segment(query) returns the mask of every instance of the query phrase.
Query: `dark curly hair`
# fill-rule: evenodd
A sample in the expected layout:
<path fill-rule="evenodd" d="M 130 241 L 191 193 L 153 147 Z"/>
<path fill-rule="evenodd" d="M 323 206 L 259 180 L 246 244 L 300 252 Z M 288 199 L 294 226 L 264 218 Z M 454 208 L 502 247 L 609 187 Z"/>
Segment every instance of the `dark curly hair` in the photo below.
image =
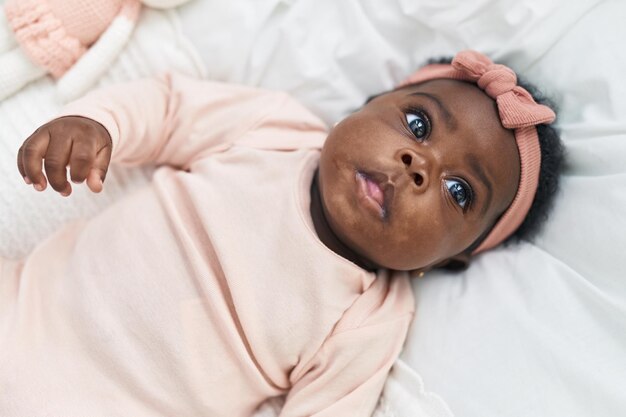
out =
<path fill-rule="evenodd" d="M 523 222 L 514 233 L 505 240 L 504 244 L 526 240 L 532 240 L 537 234 L 546 220 L 554 204 L 555 197 L 559 187 L 559 178 L 564 165 L 565 151 L 557 130 L 551 125 L 540 124 L 536 126 L 541 150 L 541 161 L 539 182 L 533 202 Z M 537 87 L 518 75 L 518 84 L 529 92 L 537 103 L 546 105 L 557 113 L 557 107 L 554 101 L 542 94 Z M 489 229 L 465 250 L 471 253 L 486 238 L 490 230 Z M 427 60 L 427 64 L 448 64 L 452 62 L 452 58 L 446 57 Z M 367 98 L 367 103 L 380 94 Z M 457 269 L 453 264 L 450 269 Z"/>

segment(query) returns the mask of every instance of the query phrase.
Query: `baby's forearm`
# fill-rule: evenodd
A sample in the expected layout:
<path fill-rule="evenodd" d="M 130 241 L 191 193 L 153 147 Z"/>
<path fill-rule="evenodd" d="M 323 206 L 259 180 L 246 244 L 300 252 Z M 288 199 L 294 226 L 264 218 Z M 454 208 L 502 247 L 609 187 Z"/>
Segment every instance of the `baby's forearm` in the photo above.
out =
<path fill-rule="evenodd" d="M 111 157 L 112 161 L 122 163 L 126 165 L 139 165 L 158 162 L 159 152 L 170 138 L 172 117 L 176 116 L 175 106 L 171 102 L 171 89 L 168 75 L 164 77 L 145 79 L 109 86 L 92 92 L 80 99 L 66 105 L 61 112 L 61 116 L 81 116 L 96 121 L 104 127 L 110 136 L 113 150 Z"/>
<path fill-rule="evenodd" d="M 113 146 L 111 161 L 126 165 L 167 165 L 180 169 L 189 169 L 194 162 L 226 149 L 241 139 L 249 130 L 261 131 L 264 123 L 272 114 L 273 120 L 269 125 L 273 139 L 277 137 L 275 125 L 281 123 L 288 127 L 291 115 L 298 114 L 298 107 L 282 93 L 238 85 L 191 78 L 180 74 L 165 74 L 154 78 L 138 80 L 96 91 L 70 104 L 63 109 L 63 115 L 76 115 L 90 118 L 102 124 L 110 134 Z"/>

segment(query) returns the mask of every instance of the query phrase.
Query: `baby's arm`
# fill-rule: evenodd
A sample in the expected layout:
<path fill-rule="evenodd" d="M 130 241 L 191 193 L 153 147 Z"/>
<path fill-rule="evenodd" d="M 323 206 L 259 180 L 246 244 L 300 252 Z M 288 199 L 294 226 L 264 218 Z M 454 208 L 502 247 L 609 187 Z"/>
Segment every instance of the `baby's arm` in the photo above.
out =
<path fill-rule="evenodd" d="M 112 162 L 127 165 L 155 164 L 187 169 L 192 162 L 231 145 L 234 141 L 256 124 L 284 98 L 277 93 L 248 87 L 191 78 L 177 74 L 165 74 L 158 77 L 138 80 L 112 86 L 92 92 L 83 98 L 67 105 L 61 115 L 74 115 L 86 117 L 97 121 L 105 127 L 111 136 L 113 147 Z"/>
<path fill-rule="evenodd" d="M 189 78 L 181 75 L 167 74 L 156 78 L 138 80 L 97 90 L 66 106 L 60 116 L 78 116 L 84 119 L 72 118 L 72 124 L 82 119 L 81 128 L 90 129 L 86 136 L 106 132 L 111 144 L 111 162 L 129 165 L 138 165 L 148 163 L 160 165 L 165 164 L 181 169 L 190 169 L 194 162 L 211 154 L 227 148 L 236 142 L 252 146 L 259 142 L 259 146 L 277 149 L 305 147 L 312 144 L 319 145 L 319 133 L 308 143 L 304 134 L 283 133 L 289 129 L 274 131 L 277 125 L 298 127 L 312 123 L 319 132 L 326 127 L 307 113 L 285 94 L 248 87 Z M 58 131 L 49 147 L 43 146 L 44 139 L 32 140 L 33 135 L 25 142 L 18 157 L 22 162 L 21 173 L 33 183 L 45 185 L 45 178 L 41 170 L 42 158 L 46 167 L 59 165 L 52 170 L 54 177 L 49 179 L 54 189 L 66 193 L 70 184 L 64 178 L 66 165 L 70 164 L 70 172 L 73 176 L 71 157 L 68 150 L 62 159 L 54 147 L 75 143 L 64 129 L 70 119 L 55 119 L 50 127 Z M 94 136 L 91 147 L 103 150 L 100 136 Z M 260 136 L 273 138 L 264 144 L 256 140 L 263 128 L 267 134 Z M 58 161 L 46 161 L 51 157 L 59 157 Z M 255 135 L 245 135 L 254 129 Z M 81 180 L 82 174 L 77 174 L 76 180 Z M 81 138 L 86 143 L 88 138 Z"/>

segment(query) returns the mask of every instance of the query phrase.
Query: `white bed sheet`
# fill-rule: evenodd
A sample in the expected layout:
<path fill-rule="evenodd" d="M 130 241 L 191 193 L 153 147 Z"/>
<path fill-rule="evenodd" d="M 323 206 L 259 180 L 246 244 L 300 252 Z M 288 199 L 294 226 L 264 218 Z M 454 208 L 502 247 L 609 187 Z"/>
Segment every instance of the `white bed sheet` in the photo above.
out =
<path fill-rule="evenodd" d="M 415 285 L 418 307 L 410 338 L 402 358 L 422 375 L 428 387 L 442 395 L 454 411 L 463 416 L 626 416 L 626 263 L 626 218 L 626 52 L 622 44 L 626 36 L 626 2 L 606 1 L 585 12 L 529 69 L 528 74 L 557 90 L 561 109 L 558 123 L 569 155 L 562 188 L 552 217 L 535 243 L 496 251 L 482 257 L 465 273 L 458 277 L 437 274 Z"/>

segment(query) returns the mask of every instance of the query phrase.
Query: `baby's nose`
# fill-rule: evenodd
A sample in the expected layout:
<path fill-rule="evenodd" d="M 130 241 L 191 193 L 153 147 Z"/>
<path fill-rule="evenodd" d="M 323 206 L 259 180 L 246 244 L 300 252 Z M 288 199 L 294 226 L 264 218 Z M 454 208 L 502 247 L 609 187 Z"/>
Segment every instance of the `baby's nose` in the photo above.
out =
<path fill-rule="evenodd" d="M 429 173 L 429 164 L 426 158 L 411 150 L 401 150 L 398 156 L 404 167 L 406 172 L 411 178 L 416 187 L 420 189 L 426 189 L 428 185 Z"/>

